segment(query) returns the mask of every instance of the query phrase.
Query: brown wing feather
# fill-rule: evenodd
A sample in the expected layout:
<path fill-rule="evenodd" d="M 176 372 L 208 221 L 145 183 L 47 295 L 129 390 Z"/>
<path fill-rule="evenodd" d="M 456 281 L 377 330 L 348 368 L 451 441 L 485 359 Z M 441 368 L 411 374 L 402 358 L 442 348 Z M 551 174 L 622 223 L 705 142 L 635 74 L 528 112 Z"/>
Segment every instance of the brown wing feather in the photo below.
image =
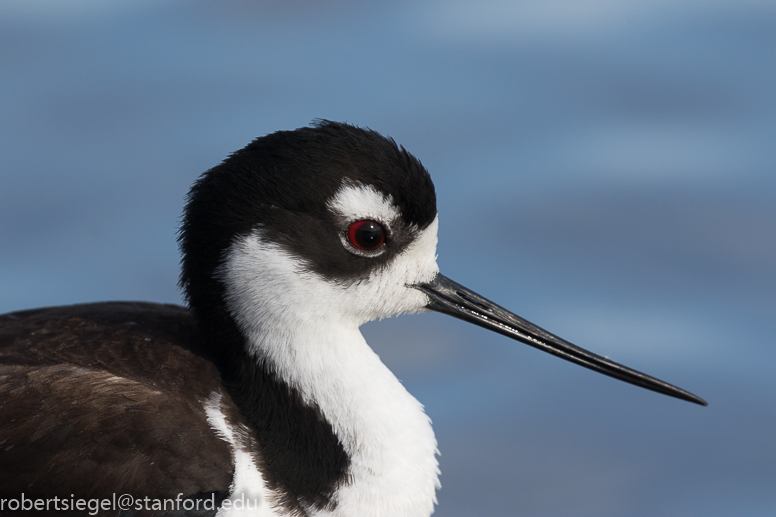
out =
<path fill-rule="evenodd" d="M 227 491 L 233 477 L 231 453 L 226 443 L 215 436 L 208 424 L 201 402 L 220 387 L 220 376 L 215 366 L 198 353 L 198 336 L 187 309 L 178 306 L 141 303 L 104 303 L 27 311 L 0 316 L 0 495 L 14 497 L 23 492 L 29 497 L 60 496 L 109 497 L 114 493 L 129 493 L 137 497 L 173 497 L 182 492 L 184 497 L 200 492 Z"/>

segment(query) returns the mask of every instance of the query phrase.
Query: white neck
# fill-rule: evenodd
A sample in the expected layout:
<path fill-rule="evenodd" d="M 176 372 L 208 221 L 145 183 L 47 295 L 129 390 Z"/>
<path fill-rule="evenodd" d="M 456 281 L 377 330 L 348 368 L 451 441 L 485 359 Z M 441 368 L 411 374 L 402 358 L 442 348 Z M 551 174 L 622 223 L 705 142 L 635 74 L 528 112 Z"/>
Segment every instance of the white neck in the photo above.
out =
<path fill-rule="evenodd" d="M 436 442 L 430 422 L 421 405 L 402 385 L 367 344 L 358 329 L 332 325 L 325 328 L 298 327 L 293 333 L 262 332 L 250 336 L 249 341 L 254 351 L 261 351 L 280 377 L 299 391 L 306 403 L 318 407 L 335 432 L 350 459 L 349 480 L 335 495 L 336 507 L 335 511 L 316 514 L 349 517 L 390 516 L 422 517 L 430 515 L 436 502 L 435 491 L 439 486 Z"/>

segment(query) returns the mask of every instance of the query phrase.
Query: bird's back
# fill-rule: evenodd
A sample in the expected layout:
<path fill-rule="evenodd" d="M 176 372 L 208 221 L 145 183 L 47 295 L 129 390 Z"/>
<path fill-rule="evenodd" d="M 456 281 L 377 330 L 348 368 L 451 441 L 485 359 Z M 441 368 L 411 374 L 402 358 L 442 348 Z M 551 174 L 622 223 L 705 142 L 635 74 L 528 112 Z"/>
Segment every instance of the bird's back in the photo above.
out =
<path fill-rule="evenodd" d="M 102 498 L 123 493 L 152 498 L 174 497 L 182 491 L 184 497 L 214 493 L 218 500 L 227 494 L 234 473 L 228 444 L 214 436 L 202 403 L 222 386 L 217 368 L 199 353 L 199 336 L 188 310 L 180 306 L 145 303 L 116 302 L 37 309 L 0 316 L 0 439 L 0 497 L 53 497 Z"/>

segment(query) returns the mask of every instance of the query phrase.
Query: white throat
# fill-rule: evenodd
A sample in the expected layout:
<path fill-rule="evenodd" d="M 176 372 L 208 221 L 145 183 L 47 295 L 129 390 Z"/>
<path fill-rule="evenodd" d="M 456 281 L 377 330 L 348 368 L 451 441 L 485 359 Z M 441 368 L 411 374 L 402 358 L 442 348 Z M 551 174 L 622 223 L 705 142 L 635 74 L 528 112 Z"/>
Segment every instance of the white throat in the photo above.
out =
<path fill-rule="evenodd" d="M 430 515 L 436 502 L 435 492 L 439 486 L 436 442 L 430 422 L 419 402 L 411 396 L 366 343 L 358 327 L 371 319 L 421 310 L 427 302 L 426 295 L 408 285 L 432 279 L 438 271 L 435 257 L 437 220 L 422 231 L 409 247 L 385 268 L 366 279 L 346 286 L 327 281 L 310 271 L 303 262 L 275 244 L 264 239 L 260 230 L 234 242 L 218 275 L 225 285 L 230 313 L 246 337 L 251 353 L 265 359 L 279 377 L 298 391 L 307 404 L 317 406 L 334 430 L 350 460 L 348 482 L 335 493 L 336 509 L 314 514 L 348 517 L 393 516 L 420 517 Z"/>

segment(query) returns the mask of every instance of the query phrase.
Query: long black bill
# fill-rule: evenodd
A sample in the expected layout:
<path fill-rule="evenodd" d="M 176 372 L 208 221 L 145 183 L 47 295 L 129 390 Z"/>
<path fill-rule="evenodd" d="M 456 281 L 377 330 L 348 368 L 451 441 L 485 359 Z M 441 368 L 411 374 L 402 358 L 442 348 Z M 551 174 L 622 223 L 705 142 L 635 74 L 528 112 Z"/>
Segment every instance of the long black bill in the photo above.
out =
<path fill-rule="evenodd" d="M 517 316 L 474 292 L 442 275 L 438 274 L 431 282 L 414 286 L 428 295 L 430 301 L 426 308 L 455 317 L 515 339 L 528 345 L 603 374 L 647 389 L 705 406 L 708 404 L 702 399 L 684 390 L 624 366 L 574 345 Z"/>

